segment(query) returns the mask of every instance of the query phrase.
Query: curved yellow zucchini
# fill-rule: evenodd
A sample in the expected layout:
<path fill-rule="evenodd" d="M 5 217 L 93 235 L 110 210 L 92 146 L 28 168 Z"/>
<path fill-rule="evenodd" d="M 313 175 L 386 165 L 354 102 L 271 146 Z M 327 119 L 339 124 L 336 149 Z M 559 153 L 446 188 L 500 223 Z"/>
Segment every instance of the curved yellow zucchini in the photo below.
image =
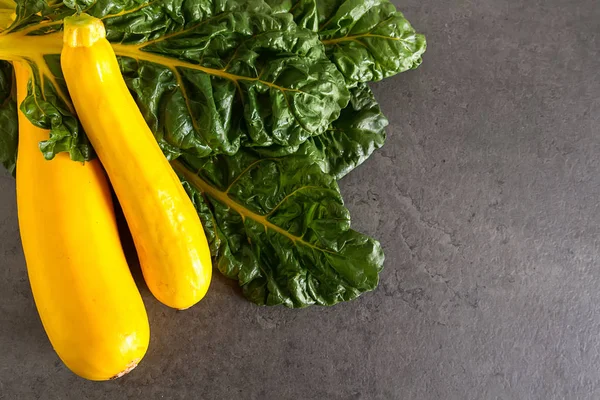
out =
<path fill-rule="evenodd" d="M 210 284 L 212 269 L 209 247 L 198 216 L 180 181 L 162 152 L 130 93 L 121 74 L 114 51 L 105 37 L 105 30 L 101 21 L 85 14 L 64 19 L 64 39 L 61 64 L 69 92 L 80 120 L 86 132 L 106 170 L 122 207 L 135 243 L 143 273 L 148 286 L 157 299 L 168 306 L 179 309 L 189 308 L 204 297 Z"/>
<path fill-rule="evenodd" d="M 101 165 L 97 160 L 83 164 L 71 161 L 66 153 L 59 154 L 51 161 L 46 161 L 38 147 L 39 141 L 48 139 L 48 132 L 33 126 L 19 111 L 19 136 L 16 183 L 19 225 L 29 278 L 35 302 L 45 330 L 55 350 L 64 363 L 76 374 L 89 380 L 105 380 L 121 376 L 133 369 L 143 357 L 149 345 L 149 326 L 146 311 L 139 292 L 131 275 L 120 241 L 109 186 Z M 15 62 L 18 102 L 21 103 L 26 95 L 30 71 L 26 65 Z"/>

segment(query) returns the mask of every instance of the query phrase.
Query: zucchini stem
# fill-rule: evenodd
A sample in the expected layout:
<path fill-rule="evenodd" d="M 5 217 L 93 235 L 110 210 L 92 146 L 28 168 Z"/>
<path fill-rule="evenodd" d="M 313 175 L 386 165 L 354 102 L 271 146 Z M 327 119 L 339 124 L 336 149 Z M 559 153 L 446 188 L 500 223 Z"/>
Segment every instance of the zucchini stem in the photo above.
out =
<path fill-rule="evenodd" d="M 64 45 L 75 48 L 76 47 L 90 47 L 95 44 L 98 40 L 105 39 L 106 35 L 106 31 L 102 21 L 87 14 L 84 13 L 64 18 Z"/>

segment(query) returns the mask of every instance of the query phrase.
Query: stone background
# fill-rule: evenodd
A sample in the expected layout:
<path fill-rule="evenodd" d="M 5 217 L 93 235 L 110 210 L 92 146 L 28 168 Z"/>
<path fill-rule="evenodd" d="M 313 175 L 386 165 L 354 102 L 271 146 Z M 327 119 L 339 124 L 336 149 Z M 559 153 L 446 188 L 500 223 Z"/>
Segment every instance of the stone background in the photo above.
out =
<path fill-rule="evenodd" d="M 391 124 L 387 146 L 340 183 L 356 227 L 380 239 L 388 256 L 379 289 L 357 300 L 331 308 L 295 310 L 256 307 L 243 299 L 234 283 L 217 277 L 206 300 L 187 312 L 175 312 L 159 304 L 143 289 L 152 327 L 151 349 L 142 364 L 131 374 L 114 382 L 94 383 L 77 378 L 60 363 L 45 336 L 32 300 L 19 238 L 13 178 L 0 174 L 0 399 L 294 399 L 600 399 L 599 313 L 600 295 L 600 6 L 597 0 L 404 0 L 395 2 L 419 31 L 427 35 L 429 46 L 422 67 L 373 86 Z"/>

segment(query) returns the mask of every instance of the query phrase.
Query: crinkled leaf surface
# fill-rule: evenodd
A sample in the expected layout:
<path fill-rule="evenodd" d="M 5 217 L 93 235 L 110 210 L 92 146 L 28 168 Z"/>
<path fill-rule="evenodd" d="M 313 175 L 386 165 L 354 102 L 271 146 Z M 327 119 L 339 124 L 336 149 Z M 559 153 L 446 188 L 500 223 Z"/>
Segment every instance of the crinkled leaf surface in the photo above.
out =
<path fill-rule="evenodd" d="M 426 41 L 424 36 L 417 33 L 401 13 L 397 11 L 394 5 L 387 0 L 297 0 L 286 2 L 275 0 L 268 0 L 276 11 L 292 13 L 298 25 L 318 32 L 330 58 L 344 75 L 349 82 L 362 82 L 377 81 L 407 70 L 416 68 L 422 63 L 422 56 L 426 49 Z"/>
<path fill-rule="evenodd" d="M 343 77 L 334 64 L 330 62 L 317 34 L 307 29 L 298 28 L 290 14 L 270 14 L 270 9 L 263 1 L 167 0 L 140 3 L 126 0 L 99 0 L 84 11 L 103 20 L 107 29 L 107 35 L 119 57 L 125 78 L 139 106 L 167 156 L 173 159 L 183 153 L 201 157 L 213 153 L 235 154 L 241 146 L 299 145 L 311 137 L 323 133 L 348 102 L 348 91 Z M 52 130 L 50 141 L 43 146 L 45 155 L 50 158 L 58 152 L 69 151 L 74 160 L 91 157 L 89 145 L 75 116 L 62 78 L 58 62 L 61 43 L 62 18 L 74 12 L 61 3 L 52 8 L 42 1 L 22 1 L 17 8 L 18 19 L 9 33 L 0 37 L 0 59 L 4 55 L 27 60 L 35 72 L 28 97 L 21 109 L 35 125 Z M 27 54 L 19 55 L 19 49 L 27 48 Z M 81 1 L 69 5 L 86 6 Z"/>
<path fill-rule="evenodd" d="M 361 84 L 352 90 L 351 104 L 342 113 L 340 118 L 335 122 L 325 134 L 311 139 L 300 146 L 299 154 L 306 154 L 321 166 L 322 170 L 340 179 L 368 159 L 375 150 L 381 148 L 385 142 L 388 120 L 383 114 L 371 91 L 366 84 Z"/>
<path fill-rule="evenodd" d="M 28 86 L 28 94 L 25 99 L 20 105 L 20 109 L 33 124 L 41 128 L 50 130 L 49 139 L 40 143 L 40 149 L 46 159 L 52 159 L 57 153 L 68 152 L 72 160 L 79 161 L 89 160 L 94 157 L 93 148 L 86 137 L 71 105 L 66 86 L 60 71 L 60 59 L 58 55 L 46 55 L 39 61 L 29 60 L 33 75 Z"/>
<path fill-rule="evenodd" d="M 356 298 L 362 293 L 374 289 L 378 283 L 378 275 L 383 265 L 384 256 L 378 242 L 350 228 L 350 216 L 344 205 L 334 177 L 325 173 L 306 156 L 291 156 L 280 158 L 261 158 L 251 151 L 243 150 L 232 156 L 221 156 L 202 160 L 185 157 L 173 163 L 181 177 L 206 227 L 216 265 L 224 275 L 238 280 L 246 297 L 257 304 L 302 307 L 314 304 L 331 305 Z"/>
<path fill-rule="evenodd" d="M 341 115 L 324 134 L 311 138 L 301 145 L 296 147 L 281 147 L 275 146 L 259 150 L 261 155 L 277 157 L 285 156 L 289 154 L 305 155 L 320 166 L 323 172 L 333 175 L 336 179 L 340 179 L 368 159 L 375 150 L 381 148 L 385 142 L 388 120 L 383 114 L 370 89 L 366 84 L 358 84 L 351 92 L 351 100 L 347 108 L 342 111 Z"/>
<path fill-rule="evenodd" d="M 18 133 L 17 110 L 14 92 L 12 65 L 5 61 L 0 61 L 0 161 L 11 175 L 15 175 L 16 162 L 18 139 Z"/>

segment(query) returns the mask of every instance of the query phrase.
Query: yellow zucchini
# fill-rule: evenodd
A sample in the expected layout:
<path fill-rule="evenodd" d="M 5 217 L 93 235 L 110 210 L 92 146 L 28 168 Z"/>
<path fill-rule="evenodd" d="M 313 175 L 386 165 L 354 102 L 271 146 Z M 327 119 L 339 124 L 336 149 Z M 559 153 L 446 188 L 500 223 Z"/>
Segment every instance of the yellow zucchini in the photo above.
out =
<path fill-rule="evenodd" d="M 189 308 L 204 297 L 209 287 L 212 271 L 210 253 L 206 237 L 198 216 L 180 181 L 162 152 L 130 93 L 121 74 L 114 51 L 105 37 L 105 30 L 101 21 L 85 14 L 64 19 L 64 40 L 61 58 L 61 65 L 68 89 L 79 118 L 102 163 L 106 170 L 120 202 L 133 237 L 146 283 L 157 299 L 168 306 L 179 309 Z"/>
<path fill-rule="evenodd" d="M 49 133 L 32 125 L 23 114 L 19 111 L 19 136 L 16 183 L 19 225 L 29 278 L 35 302 L 45 330 L 55 350 L 66 366 L 79 376 L 92 380 L 105 380 L 121 376 L 135 367 L 145 354 L 149 343 L 149 324 L 144 304 L 130 272 L 120 241 L 108 182 L 99 162 L 93 161 L 83 164 L 71 161 L 66 153 L 59 154 L 51 161 L 46 161 L 38 147 L 39 141 L 48 139 Z M 26 95 L 30 71 L 27 65 L 14 62 L 19 105 Z"/>

